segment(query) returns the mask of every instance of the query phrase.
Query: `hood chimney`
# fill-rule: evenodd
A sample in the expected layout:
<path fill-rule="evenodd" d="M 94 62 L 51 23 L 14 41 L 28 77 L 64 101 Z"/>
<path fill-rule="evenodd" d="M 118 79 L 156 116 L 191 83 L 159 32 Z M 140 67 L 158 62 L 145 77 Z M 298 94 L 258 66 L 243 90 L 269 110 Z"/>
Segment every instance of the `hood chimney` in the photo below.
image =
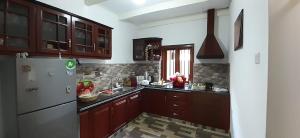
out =
<path fill-rule="evenodd" d="M 200 59 L 220 59 L 224 58 L 224 55 L 222 50 L 214 34 L 215 16 L 215 9 L 210 9 L 208 10 L 207 21 L 207 35 L 197 55 L 197 58 Z"/>

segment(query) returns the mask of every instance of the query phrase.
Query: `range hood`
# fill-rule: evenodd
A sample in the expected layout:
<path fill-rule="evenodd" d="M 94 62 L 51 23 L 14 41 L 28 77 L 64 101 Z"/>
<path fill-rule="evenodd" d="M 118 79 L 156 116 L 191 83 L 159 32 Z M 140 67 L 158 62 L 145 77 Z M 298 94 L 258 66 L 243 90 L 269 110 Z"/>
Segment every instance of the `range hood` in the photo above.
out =
<path fill-rule="evenodd" d="M 214 24 L 215 16 L 215 9 L 209 9 L 208 12 L 207 31 L 207 35 L 197 55 L 197 58 L 200 59 L 220 59 L 224 58 L 224 54 L 214 34 L 214 28 L 215 22 Z"/>

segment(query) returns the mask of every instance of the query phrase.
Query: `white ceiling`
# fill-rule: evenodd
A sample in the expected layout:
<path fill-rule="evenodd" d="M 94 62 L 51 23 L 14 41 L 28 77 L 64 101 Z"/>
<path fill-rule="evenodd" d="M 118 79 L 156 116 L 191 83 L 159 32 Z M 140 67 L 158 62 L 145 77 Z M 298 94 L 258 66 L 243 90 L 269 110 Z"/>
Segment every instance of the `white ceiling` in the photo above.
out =
<path fill-rule="evenodd" d="M 89 3 L 89 5 L 96 4 L 100 4 L 100 5 L 117 14 L 120 18 L 122 20 L 128 21 L 138 25 L 156 21 L 190 15 L 197 14 L 205 12 L 209 9 L 213 8 L 218 9 L 228 8 L 230 4 L 231 0 L 145 0 L 145 3 L 143 5 L 139 5 L 135 4 L 132 0 L 86 0 L 86 3 Z"/>

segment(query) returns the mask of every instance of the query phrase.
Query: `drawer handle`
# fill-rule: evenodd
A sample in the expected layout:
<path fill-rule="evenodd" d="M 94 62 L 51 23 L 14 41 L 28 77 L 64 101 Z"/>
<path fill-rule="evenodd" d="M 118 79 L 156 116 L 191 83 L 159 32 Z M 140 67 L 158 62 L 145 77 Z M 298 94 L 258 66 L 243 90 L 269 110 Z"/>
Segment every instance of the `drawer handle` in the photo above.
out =
<path fill-rule="evenodd" d="M 178 107 L 180 105 L 174 104 L 173 105 L 174 107 Z"/>
<path fill-rule="evenodd" d="M 129 98 L 132 100 L 135 99 L 139 97 L 139 95 L 136 95 Z"/>
<path fill-rule="evenodd" d="M 126 100 L 123 100 L 117 103 L 116 104 L 117 106 L 122 104 L 126 102 Z"/>
<path fill-rule="evenodd" d="M 173 116 L 177 116 L 178 114 L 177 113 L 173 113 Z"/>
<path fill-rule="evenodd" d="M 72 42 L 70 38 L 68 42 L 69 44 L 69 48 L 71 48 L 71 44 Z"/>
<path fill-rule="evenodd" d="M 178 96 L 173 96 L 174 98 L 178 98 Z"/>

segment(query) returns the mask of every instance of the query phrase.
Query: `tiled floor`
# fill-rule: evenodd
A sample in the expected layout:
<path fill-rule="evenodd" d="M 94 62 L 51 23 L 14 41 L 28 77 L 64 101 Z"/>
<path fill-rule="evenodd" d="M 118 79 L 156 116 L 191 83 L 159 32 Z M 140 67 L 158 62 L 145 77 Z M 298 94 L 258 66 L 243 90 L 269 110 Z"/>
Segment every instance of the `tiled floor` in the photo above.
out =
<path fill-rule="evenodd" d="M 170 119 L 165 117 L 156 116 L 156 115 L 143 114 L 137 118 L 121 129 L 118 132 L 111 136 L 111 138 L 230 138 L 229 134 L 225 133 L 225 131 L 224 130 L 209 128 L 211 127 L 204 127 L 200 125 L 197 126 L 197 127 L 189 123 L 182 121 L 174 119 Z"/>

